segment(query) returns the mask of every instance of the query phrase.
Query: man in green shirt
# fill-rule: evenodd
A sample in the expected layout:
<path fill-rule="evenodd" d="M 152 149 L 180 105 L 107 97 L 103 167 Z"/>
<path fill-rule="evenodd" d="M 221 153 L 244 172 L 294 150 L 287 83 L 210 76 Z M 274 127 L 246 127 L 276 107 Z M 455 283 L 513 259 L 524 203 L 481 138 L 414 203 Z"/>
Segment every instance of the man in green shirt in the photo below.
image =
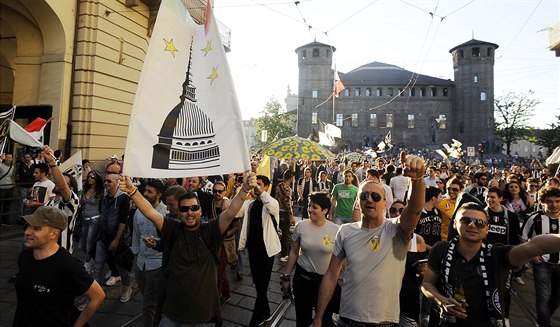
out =
<path fill-rule="evenodd" d="M 332 214 L 331 218 L 333 222 L 340 225 L 346 223 L 353 222 L 352 216 L 353 208 L 358 192 L 358 188 L 352 184 L 353 174 L 351 170 L 344 170 L 344 183 L 338 184 L 333 187 L 331 202 L 332 202 L 330 211 Z"/>

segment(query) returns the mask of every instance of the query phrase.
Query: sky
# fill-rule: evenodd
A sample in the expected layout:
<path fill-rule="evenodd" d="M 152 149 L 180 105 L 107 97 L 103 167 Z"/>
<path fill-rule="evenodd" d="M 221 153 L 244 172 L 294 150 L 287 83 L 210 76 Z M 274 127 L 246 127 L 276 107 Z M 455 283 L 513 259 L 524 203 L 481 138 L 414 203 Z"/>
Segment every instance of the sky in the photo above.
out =
<path fill-rule="evenodd" d="M 503 0 L 422 0 L 304 0 L 296 1 L 274 0 L 214 0 L 215 17 L 231 30 L 231 52 L 227 55 L 243 117 L 247 119 L 260 116 L 267 101 L 275 97 L 284 107 L 288 86 L 293 93 L 297 93 L 298 85 L 297 55 L 294 50 L 300 46 L 315 41 L 329 44 L 337 48 L 334 57 L 337 70 L 346 73 L 362 65 L 375 61 L 396 65 L 417 73 L 447 79 L 453 79 L 452 57 L 448 50 L 473 38 L 498 44 L 494 68 L 495 86 L 495 97 L 511 92 L 534 91 L 533 98 L 540 101 L 529 123 L 531 127 L 545 128 L 560 115 L 560 59 L 549 48 L 549 28 L 560 20 L 560 0 L 527 0 L 523 1 Z"/>

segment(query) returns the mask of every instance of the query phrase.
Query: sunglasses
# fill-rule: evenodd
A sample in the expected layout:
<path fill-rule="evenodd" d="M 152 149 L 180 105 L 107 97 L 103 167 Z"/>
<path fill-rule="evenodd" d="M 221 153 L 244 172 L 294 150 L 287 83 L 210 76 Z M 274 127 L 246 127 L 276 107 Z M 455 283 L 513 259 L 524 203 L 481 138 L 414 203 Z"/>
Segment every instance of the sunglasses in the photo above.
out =
<path fill-rule="evenodd" d="M 200 210 L 201 206 L 197 204 L 193 204 L 195 205 L 185 206 L 181 206 L 179 207 L 179 211 L 183 213 L 186 213 L 190 211 L 194 212 Z"/>
<path fill-rule="evenodd" d="M 104 183 L 107 184 L 111 184 L 112 182 L 112 180 L 104 180 Z"/>
<path fill-rule="evenodd" d="M 475 218 L 471 217 L 461 217 L 460 220 L 459 220 L 461 224 L 466 225 L 470 225 L 468 224 L 474 223 L 476 227 L 480 229 L 484 228 L 487 224 L 487 222 L 482 219 Z"/>
<path fill-rule="evenodd" d="M 458 188 L 454 188 L 450 187 L 446 189 L 449 191 L 458 192 L 461 190 Z"/>
<path fill-rule="evenodd" d="M 538 185 L 530 185 L 531 188 L 538 188 Z"/>
<path fill-rule="evenodd" d="M 369 192 L 365 191 L 360 194 L 360 199 L 361 201 L 365 201 L 370 197 L 371 197 L 373 201 L 377 202 L 381 201 L 382 197 L 381 195 L 375 192 Z"/>
<path fill-rule="evenodd" d="M 96 177 L 92 175 L 91 175 L 87 177 L 89 178 L 87 179 L 93 179 Z"/>
<path fill-rule="evenodd" d="M 220 194 L 224 192 L 226 190 L 217 190 L 215 189 L 211 191 L 215 194 L 218 193 L 220 193 Z"/>
<path fill-rule="evenodd" d="M 390 210 L 390 213 L 396 213 L 398 211 L 399 214 L 403 214 L 402 213 L 404 209 L 405 208 L 400 208 L 392 207 L 388 210 Z"/>
<path fill-rule="evenodd" d="M 439 181 L 435 182 L 438 184 L 443 184 L 443 182 Z"/>

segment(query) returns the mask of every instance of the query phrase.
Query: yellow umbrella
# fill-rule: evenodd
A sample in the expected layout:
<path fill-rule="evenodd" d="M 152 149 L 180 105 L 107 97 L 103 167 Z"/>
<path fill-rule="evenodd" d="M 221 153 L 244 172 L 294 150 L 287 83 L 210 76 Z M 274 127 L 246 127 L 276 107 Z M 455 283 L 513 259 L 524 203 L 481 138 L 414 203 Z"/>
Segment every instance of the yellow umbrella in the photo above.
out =
<path fill-rule="evenodd" d="M 332 152 L 317 143 L 310 140 L 295 136 L 281 139 L 273 142 L 260 149 L 258 153 L 267 155 L 271 157 L 278 158 L 289 159 L 314 160 L 331 159 L 337 157 Z"/>

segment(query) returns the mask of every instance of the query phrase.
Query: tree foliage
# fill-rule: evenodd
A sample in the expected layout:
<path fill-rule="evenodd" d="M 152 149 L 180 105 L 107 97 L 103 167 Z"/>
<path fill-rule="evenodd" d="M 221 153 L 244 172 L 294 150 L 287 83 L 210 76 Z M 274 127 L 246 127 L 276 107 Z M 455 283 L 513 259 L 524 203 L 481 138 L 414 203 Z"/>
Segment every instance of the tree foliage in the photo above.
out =
<path fill-rule="evenodd" d="M 556 116 L 557 120 L 558 119 L 557 123 L 553 123 L 549 124 L 549 128 L 542 131 L 534 137 L 530 139 L 531 142 L 544 147 L 548 148 L 548 152 L 547 155 L 551 155 L 553 151 L 556 147 L 560 146 L 560 115 Z"/>
<path fill-rule="evenodd" d="M 263 145 L 277 139 L 292 136 L 294 135 L 293 129 L 294 115 L 283 111 L 281 104 L 275 98 L 271 98 L 265 105 L 265 106 L 261 112 L 262 116 L 253 120 L 256 127 L 255 141 L 259 144 Z M 267 140 L 263 144 L 261 136 L 263 130 L 267 130 Z"/>
<path fill-rule="evenodd" d="M 496 116 L 496 133 L 502 140 L 506 147 L 506 152 L 509 156 L 511 152 L 511 145 L 516 141 L 527 137 L 532 134 L 532 129 L 528 124 L 529 118 L 533 115 L 534 109 L 541 101 L 531 98 L 533 91 L 529 91 L 520 93 L 510 92 L 495 99 L 494 103 Z"/>

